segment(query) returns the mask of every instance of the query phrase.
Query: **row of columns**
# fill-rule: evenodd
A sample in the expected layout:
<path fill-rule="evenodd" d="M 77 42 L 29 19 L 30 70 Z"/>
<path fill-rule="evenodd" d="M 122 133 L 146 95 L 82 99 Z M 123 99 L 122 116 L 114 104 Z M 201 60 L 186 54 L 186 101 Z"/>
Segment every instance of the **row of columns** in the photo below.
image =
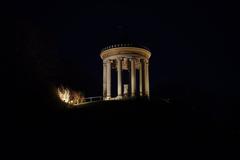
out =
<path fill-rule="evenodd" d="M 140 59 L 139 70 L 139 91 L 140 96 L 148 96 L 148 98 L 150 93 L 149 90 L 149 65 L 146 59 Z M 111 63 L 114 61 L 110 60 L 106 60 L 108 61 L 103 62 L 103 97 L 107 98 L 105 99 L 110 99 L 111 97 Z M 136 59 L 132 58 L 130 60 L 130 66 L 128 66 L 128 69 L 130 69 L 131 82 L 131 96 L 134 97 L 136 96 Z M 117 81 L 118 90 L 117 88 L 118 98 L 122 99 L 121 98 L 123 97 L 122 84 L 122 61 L 121 57 L 116 59 L 117 63 L 117 77 L 118 83 Z"/>

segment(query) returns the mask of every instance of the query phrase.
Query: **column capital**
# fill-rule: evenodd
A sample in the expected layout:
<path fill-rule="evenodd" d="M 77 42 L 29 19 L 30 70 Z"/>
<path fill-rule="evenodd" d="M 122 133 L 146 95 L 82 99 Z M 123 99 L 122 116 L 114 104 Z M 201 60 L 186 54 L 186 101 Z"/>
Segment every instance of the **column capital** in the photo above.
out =
<path fill-rule="evenodd" d="M 128 59 L 131 61 L 136 61 L 138 59 L 136 57 L 132 57 Z"/>
<path fill-rule="evenodd" d="M 123 61 L 123 57 L 117 57 L 116 60 L 119 61 Z"/>
<path fill-rule="evenodd" d="M 103 64 L 105 64 L 112 63 L 112 59 L 105 59 L 104 61 L 103 59 Z"/>
<path fill-rule="evenodd" d="M 149 63 L 149 60 L 145 59 L 143 59 L 143 62 L 147 64 Z"/>

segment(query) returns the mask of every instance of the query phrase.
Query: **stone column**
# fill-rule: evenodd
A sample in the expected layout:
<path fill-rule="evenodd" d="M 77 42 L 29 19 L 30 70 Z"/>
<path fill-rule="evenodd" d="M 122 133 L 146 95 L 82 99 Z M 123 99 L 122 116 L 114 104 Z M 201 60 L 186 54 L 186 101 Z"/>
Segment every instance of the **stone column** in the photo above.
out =
<path fill-rule="evenodd" d="M 107 66 L 106 62 L 103 62 L 103 96 L 104 100 L 107 95 Z"/>
<path fill-rule="evenodd" d="M 118 75 L 117 73 L 118 77 L 118 98 L 122 98 L 122 62 L 120 58 L 118 58 L 117 61 L 117 67 Z"/>
<path fill-rule="evenodd" d="M 143 94 L 143 72 L 142 74 L 143 70 L 142 63 L 142 59 L 140 59 L 139 66 L 139 93 L 141 97 Z"/>
<path fill-rule="evenodd" d="M 131 96 L 134 97 L 135 97 L 136 93 L 136 72 L 135 63 L 135 59 L 131 59 L 130 62 L 131 60 Z"/>
<path fill-rule="evenodd" d="M 148 97 L 150 96 L 149 81 L 149 64 L 147 60 L 144 60 L 144 72 L 145 86 L 145 96 L 149 96 Z"/>
<path fill-rule="evenodd" d="M 109 59 L 107 62 L 107 99 L 110 99 L 111 97 L 111 62 Z"/>

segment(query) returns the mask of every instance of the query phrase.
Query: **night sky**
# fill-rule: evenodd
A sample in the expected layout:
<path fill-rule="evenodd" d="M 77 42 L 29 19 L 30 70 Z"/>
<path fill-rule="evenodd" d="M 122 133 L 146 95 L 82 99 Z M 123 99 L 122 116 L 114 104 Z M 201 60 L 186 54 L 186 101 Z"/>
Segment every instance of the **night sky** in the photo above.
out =
<path fill-rule="evenodd" d="M 218 107 L 224 104 L 235 107 L 239 96 L 239 73 L 237 65 L 238 63 L 237 41 L 239 32 L 236 20 L 237 10 L 231 5 L 232 9 L 221 1 L 201 2 L 190 1 L 132 2 L 117 1 L 85 2 L 79 1 L 75 2 L 65 1 L 46 2 L 42 1 L 18 1 L 16 7 L 16 52 L 18 57 L 17 68 L 17 87 L 30 94 L 37 92 L 32 89 L 37 86 L 37 90 L 44 92 L 45 87 L 48 89 L 55 85 L 63 84 L 77 90 L 84 92 L 86 96 L 98 96 L 102 95 L 102 61 L 99 55 L 102 48 L 108 45 L 121 42 L 125 38 L 131 41 L 147 46 L 152 51 L 152 56 L 150 59 L 150 87 L 152 96 L 169 97 L 183 99 L 186 101 L 192 101 L 196 104 L 205 103 L 211 104 L 215 110 L 235 110 L 227 107 L 224 108 Z"/>

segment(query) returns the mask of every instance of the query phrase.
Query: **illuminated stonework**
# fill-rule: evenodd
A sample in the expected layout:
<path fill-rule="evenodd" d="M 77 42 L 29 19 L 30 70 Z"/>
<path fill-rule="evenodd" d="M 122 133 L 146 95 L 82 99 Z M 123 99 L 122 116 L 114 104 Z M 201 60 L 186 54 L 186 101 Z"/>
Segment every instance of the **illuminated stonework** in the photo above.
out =
<path fill-rule="evenodd" d="M 152 53 L 145 47 L 140 46 L 131 44 L 117 44 L 115 45 L 109 46 L 105 48 L 101 51 L 100 57 L 102 58 L 103 62 L 103 100 L 122 99 L 132 97 L 141 96 L 145 96 L 150 97 L 149 76 L 149 59 Z M 117 72 L 117 96 L 112 98 L 111 89 L 111 77 L 112 69 L 115 69 Z M 123 73 L 126 69 L 129 73 L 129 80 L 126 85 L 122 83 Z M 138 73 L 138 87 L 136 81 L 137 79 L 137 71 Z M 137 91 L 137 86 L 138 88 L 138 94 Z"/>

